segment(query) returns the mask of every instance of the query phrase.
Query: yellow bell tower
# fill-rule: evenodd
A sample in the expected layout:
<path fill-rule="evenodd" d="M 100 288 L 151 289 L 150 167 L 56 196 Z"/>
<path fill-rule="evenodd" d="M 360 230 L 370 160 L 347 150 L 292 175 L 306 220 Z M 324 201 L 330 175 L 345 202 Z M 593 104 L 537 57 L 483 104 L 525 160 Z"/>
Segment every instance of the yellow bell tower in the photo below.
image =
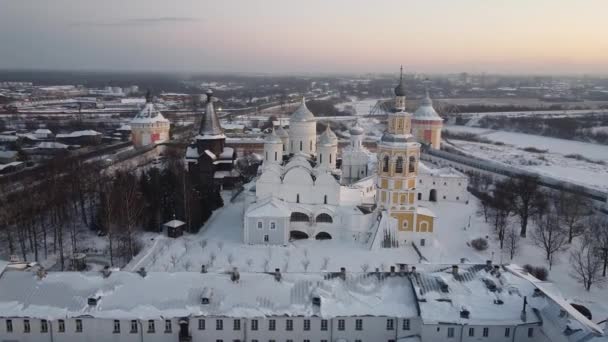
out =
<path fill-rule="evenodd" d="M 425 233 L 433 233 L 434 215 L 428 209 L 417 207 L 416 188 L 421 144 L 415 141 L 411 131 L 412 115 L 405 111 L 405 97 L 403 79 L 401 75 L 400 83 L 395 90 L 396 100 L 394 109 L 388 116 L 388 126 L 379 143 L 377 149 L 378 166 L 377 171 L 377 194 L 376 198 L 378 209 L 385 211 L 397 221 L 397 232 L 402 233 L 410 232 Z"/>

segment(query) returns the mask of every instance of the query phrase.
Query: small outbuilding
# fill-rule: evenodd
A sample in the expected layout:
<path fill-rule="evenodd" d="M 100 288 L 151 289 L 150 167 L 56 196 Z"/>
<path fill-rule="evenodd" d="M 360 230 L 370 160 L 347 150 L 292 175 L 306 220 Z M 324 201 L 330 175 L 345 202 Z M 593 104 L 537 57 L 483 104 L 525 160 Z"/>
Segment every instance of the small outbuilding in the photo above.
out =
<path fill-rule="evenodd" d="M 163 228 L 166 228 L 168 238 L 169 237 L 176 238 L 182 236 L 185 228 L 185 224 L 184 222 L 179 220 L 174 219 L 164 224 L 163 223 Z"/>

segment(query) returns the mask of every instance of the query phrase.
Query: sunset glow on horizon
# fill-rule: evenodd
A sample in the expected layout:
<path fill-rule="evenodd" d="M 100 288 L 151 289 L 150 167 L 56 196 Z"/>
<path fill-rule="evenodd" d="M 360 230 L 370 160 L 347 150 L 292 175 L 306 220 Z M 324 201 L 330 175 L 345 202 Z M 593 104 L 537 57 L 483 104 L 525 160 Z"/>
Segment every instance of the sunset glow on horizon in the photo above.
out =
<path fill-rule="evenodd" d="M 608 0 L 519 0 L 499 1 L 477 0 L 441 0 L 421 1 L 377 0 L 373 1 L 337 0 L 282 1 L 278 0 L 209 1 L 111 0 L 104 1 L 54 0 L 42 2 L 31 0 L 0 0 L 0 68 L 190 71 L 235 72 L 392 72 L 402 63 L 410 72 L 567 73 L 608 73 Z"/>

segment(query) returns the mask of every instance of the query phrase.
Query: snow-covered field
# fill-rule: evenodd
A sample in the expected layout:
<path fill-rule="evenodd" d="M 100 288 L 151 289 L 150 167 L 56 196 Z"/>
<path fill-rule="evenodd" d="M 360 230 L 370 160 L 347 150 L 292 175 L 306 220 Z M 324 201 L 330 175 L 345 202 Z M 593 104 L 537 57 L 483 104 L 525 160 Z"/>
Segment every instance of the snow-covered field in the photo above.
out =
<path fill-rule="evenodd" d="M 501 146 L 490 144 L 450 139 L 451 143 L 455 144 L 458 149 L 475 156 L 496 161 L 577 183 L 595 188 L 599 187 L 608 191 L 608 146 L 519 133 L 499 131 L 463 126 L 448 126 L 446 129 L 452 132 L 464 132 L 473 133 L 493 141 L 505 143 Z M 578 154 L 595 161 L 602 161 L 606 165 L 565 157 L 572 154 Z M 547 150 L 546 153 L 525 152 L 522 148 L 532 147 L 542 150 Z"/>
<path fill-rule="evenodd" d="M 285 272 L 337 271 L 342 267 L 355 271 L 382 269 L 386 270 L 396 263 L 416 264 L 423 270 L 427 262 L 420 264 L 417 255 L 411 247 L 391 249 L 370 249 L 358 243 L 339 241 L 297 241 L 285 247 L 249 245 L 242 244 L 242 229 L 243 201 L 238 200 L 234 203 L 225 200 L 226 206 L 218 210 L 198 234 L 188 235 L 175 239 L 149 234 L 145 235 L 147 247 L 127 266 L 126 270 L 134 270 L 143 267 L 151 271 L 199 271 L 204 263 L 210 271 L 224 271 L 236 266 L 243 271 L 273 271 L 276 267 Z M 457 203 L 436 203 L 422 202 L 421 204 L 432 209 L 438 216 L 434 242 L 421 249 L 429 263 L 453 264 L 461 262 L 462 258 L 471 263 L 482 263 L 490 259 L 497 263 L 510 263 L 507 251 L 501 252 L 488 224 L 481 217 L 476 215 L 477 203 L 474 197 L 469 204 Z M 608 315 L 608 289 L 593 289 L 588 293 L 570 275 L 570 268 L 567 251 L 558 256 L 549 277 L 568 299 L 587 305 L 592 309 L 596 318 Z M 522 241 L 520 252 L 512 262 L 522 265 L 527 263 L 539 266 L 546 264 L 541 250 L 534 246 L 529 238 Z M 473 239 L 489 236 L 490 246 L 487 251 L 477 252 L 466 244 Z"/>
<path fill-rule="evenodd" d="M 360 116 L 369 115 L 371 111 L 378 101 L 378 99 L 366 99 L 362 100 L 354 100 L 351 102 L 347 102 L 335 105 L 338 110 L 345 110 L 352 111 L 352 115 Z"/>

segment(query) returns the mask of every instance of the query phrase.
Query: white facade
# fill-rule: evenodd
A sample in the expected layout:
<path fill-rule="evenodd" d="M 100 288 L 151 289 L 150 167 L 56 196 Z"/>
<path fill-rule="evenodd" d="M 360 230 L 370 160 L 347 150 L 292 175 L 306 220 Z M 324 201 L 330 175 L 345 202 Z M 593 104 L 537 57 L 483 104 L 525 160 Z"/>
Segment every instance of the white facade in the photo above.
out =
<path fill-rule="evenodd" d="M 370 175 L 368 164 L 370 154 L 368 150 L 363 146 L 364 132 L 363 128 L 357 122 L 350 130 L 350 138 L 349 145 L 342 150 L 342 162 L 341 167 L 342 179 L 341 177 L 342 184 L 350 184 Z"/>
<path fill-rule="evenodd" d="M 303 97 L 302 102 L 298 108 L 290 117 L 289 140 L 289 150 L 291 154 L 302 153 L 308 155 L 316 155 L 316 149 L 317 138 L 316 129 L 316 120 L 314 116 L 306 106 L 305 101 Z"/>
<path fill-rule="evenodd" d="M 456 202 L 467 203 L 469 200 L 469 192 L 467 191 L 468 183 L 468 177 L 462 173 L 452 168 L 447 167 L 439 169 L 432 169 L 421 163 L 420 163 L 417 183 L 416 188 L 417 192 L 417 199 L 424 201 L 441 202 L 445 201 L 450 202 Z"/>

